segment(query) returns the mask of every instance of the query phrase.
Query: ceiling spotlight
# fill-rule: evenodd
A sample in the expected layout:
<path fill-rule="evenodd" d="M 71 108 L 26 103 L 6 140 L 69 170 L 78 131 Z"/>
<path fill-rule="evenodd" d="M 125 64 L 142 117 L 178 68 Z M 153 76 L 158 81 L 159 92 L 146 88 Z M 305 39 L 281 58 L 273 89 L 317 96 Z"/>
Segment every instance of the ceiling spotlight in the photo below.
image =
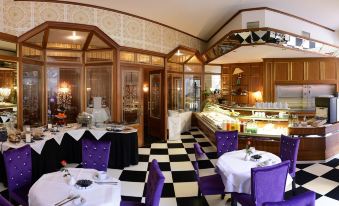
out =
<path fill-rule="evenodd" d="M 74 41 L 81 39 L 81 36 L 76 35 L 76 33 L 77 32 L 73 31 L 71 36 L 68 36 L 67 38 Z"/>
<path fill-rule="evenodd" d="M 179 49 L 175 54 L 177 56 L 182 56 L 183 55 L 182 51 L 181 53 Z"/>

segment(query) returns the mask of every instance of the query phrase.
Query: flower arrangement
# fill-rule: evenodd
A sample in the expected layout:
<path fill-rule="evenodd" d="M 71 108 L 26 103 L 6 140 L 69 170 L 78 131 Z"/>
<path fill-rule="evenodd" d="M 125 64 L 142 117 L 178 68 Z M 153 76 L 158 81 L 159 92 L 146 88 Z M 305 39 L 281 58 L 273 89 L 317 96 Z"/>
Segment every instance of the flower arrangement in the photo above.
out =
<path fill-rule="evenodd" d="M 249 155 L 253 154 L 253 150 L 251 148 L 251 141 L 247 141 L 246 148 L 246 154 Z"/>
<path fill-rule="evenodd" d="M 66 160 L 63 160 L 59 163 L 62 165 L 62 169 L 61 167 L 60 171 L 66 173 L 62 176 L 64 177 L 71 176 L 71 174 L 70 174 L 68 169 L 66 168 L 67 164 Z"/>

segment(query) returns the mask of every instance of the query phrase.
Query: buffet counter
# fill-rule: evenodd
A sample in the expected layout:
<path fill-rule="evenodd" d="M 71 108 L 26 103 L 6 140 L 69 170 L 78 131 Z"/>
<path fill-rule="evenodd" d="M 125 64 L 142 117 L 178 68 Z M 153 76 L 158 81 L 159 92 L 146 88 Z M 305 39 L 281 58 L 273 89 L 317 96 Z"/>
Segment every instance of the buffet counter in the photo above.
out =
<path fill-rule="evenodd" d="M 331 159 L 339 153 L 339 123 L 329 124 L 319 127 L 313 127 L 309 126 L 301 127 L 288 127 L 290 121 L 284 116 L 273 115 L 268 118 L 258 118 L 254 116 L 243 115 L 249 111 L 254 112 L 249 109 L 244 112 L 238 110 L 237 116 L 235 117 L 233 112 L 222 108 L 218 106 L 214 106 L 209 109 L 199 113 L 194 114 L 195 121 L 197 125 L 215 145 L 215 138 L 214 133 L 218 130 L 227 130 L 224 122 L 245 122 L 252 124 L 251 122 L 256 122 L 257 127 L 254 131 L 234 126 L 231 130 L 237 129 L 239 132 L 239 149 L 242 149 L 246 147 L 247 141 L 251 141 L 251 145 L 257 149 L 267 151 L 279 155 L 280 151 L 280 140 L 281 134 L 293 136 L 302 138 L 299 149 L 298 161 L 325 161 Z M 262 110 L 264 112 L 282 112 L 277 110 L 270 111 Z"/>

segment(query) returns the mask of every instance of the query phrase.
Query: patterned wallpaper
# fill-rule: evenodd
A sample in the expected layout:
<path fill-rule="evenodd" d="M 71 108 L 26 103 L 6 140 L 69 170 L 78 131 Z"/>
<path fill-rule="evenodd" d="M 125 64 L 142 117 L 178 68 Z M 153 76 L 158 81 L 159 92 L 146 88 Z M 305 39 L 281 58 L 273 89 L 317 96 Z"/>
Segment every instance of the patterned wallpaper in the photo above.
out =
<path fill-rule="evenodd" d="M 45 2 L 16 2 L 12 0 L 0 0 L 0 31 L 6 33 L 18 36 L 46 21 L 56 21 L 77 23 L 93 25 L 98 27 L 120 45 L 125 46 L 149 50 L 158 52 L 167 53 L 174 49 L 177 45 L 182 45 L 203 51 L 205 46 L 204 42 L 185 34 L 169 28 L 148 21 L 122 14 L 106 10 L 82 6 L 66 4 Z"/>

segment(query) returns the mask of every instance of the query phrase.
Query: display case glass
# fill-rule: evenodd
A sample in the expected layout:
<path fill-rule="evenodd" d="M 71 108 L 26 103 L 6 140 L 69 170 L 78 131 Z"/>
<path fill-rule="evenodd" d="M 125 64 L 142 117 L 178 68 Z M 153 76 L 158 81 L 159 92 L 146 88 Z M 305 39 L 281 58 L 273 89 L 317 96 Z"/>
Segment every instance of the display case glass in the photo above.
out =
<path fill-rule="evenodd" d="M 137 123 L 140 121 L 141 101 L 141 92 L 140 90 L 141 86 L 140 71 L 136 70 L 123 70 L 122 73 L 122 90 L 123 112 L 123 121 L 126 123 Z"/>
<path fill-rule="evenodd" d="M 167 77 L 168 81 L 168 94 L 167 92 L 168 98 L 168 109 L 171 110 L 176 110 L 183 109 L 183 76 L 182 74 L 174 73 L 168 73 Z"/>
<path fill-rule="evenodd" d="M 196 111 L 200 111 L 201 99 L 201 77 L 200 75 L 186 74 L 184 76 L 184 106 L 185 110 Z"/>

